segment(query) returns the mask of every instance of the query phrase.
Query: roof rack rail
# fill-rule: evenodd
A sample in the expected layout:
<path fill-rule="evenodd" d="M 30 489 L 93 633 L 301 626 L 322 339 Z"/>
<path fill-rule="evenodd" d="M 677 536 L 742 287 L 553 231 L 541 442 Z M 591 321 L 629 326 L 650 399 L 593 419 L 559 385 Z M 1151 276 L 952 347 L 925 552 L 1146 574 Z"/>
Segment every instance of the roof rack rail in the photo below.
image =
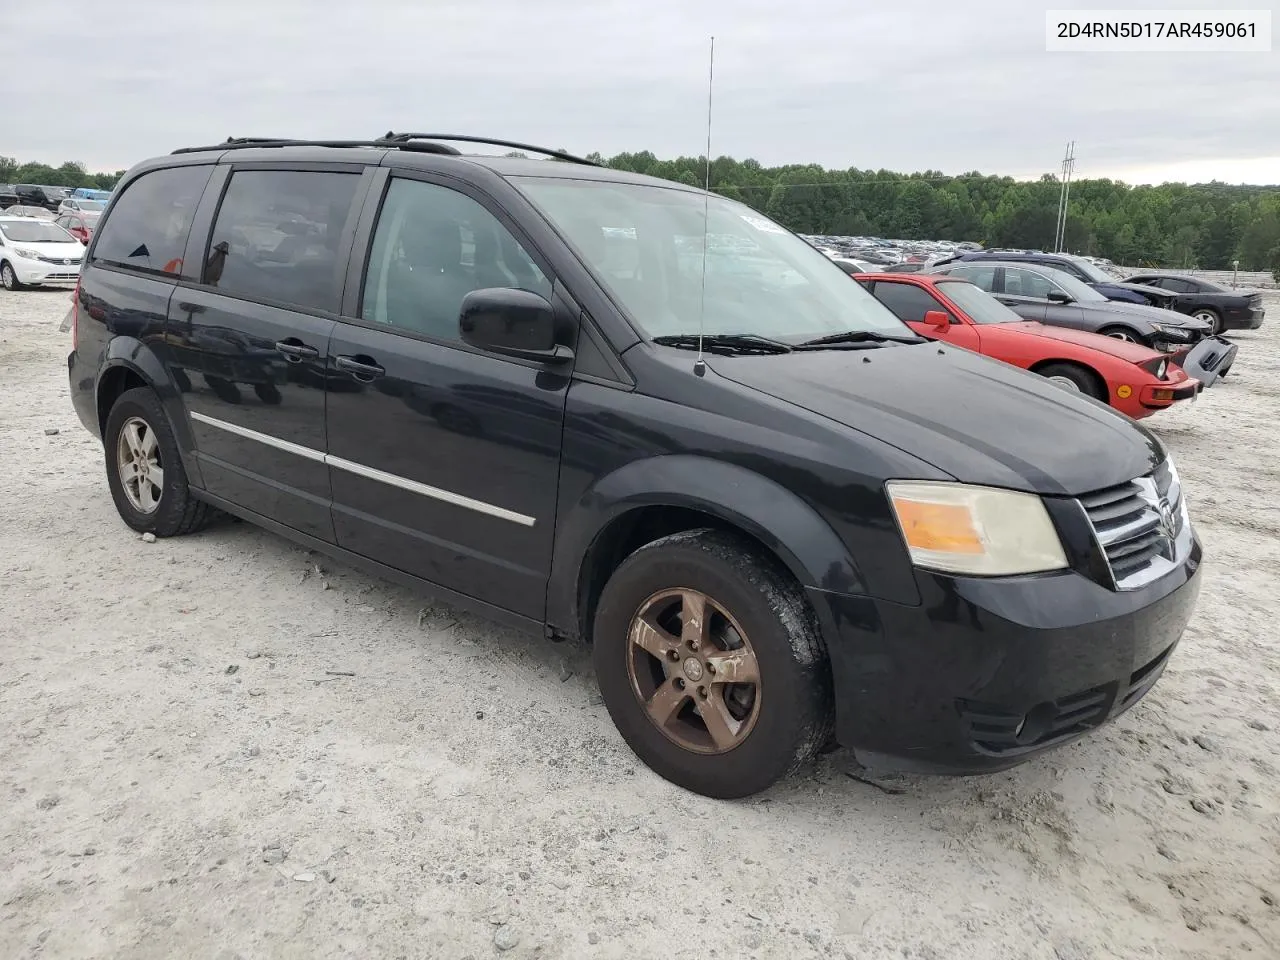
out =
<path fill-rule="evenodd" d="M 455 135 L 388 132 L 386 136 L 370 140 L 317 140 L 250 137 L 230 137 L 220 144 L 180 148 L 172 151 L 171 155 L 243 149 L 301 146 L 340 148 L 368 147 L 445 155 L 461 155 L 461 151 L 447 143 L 435 142 L 442 140 L 500 146 L 537 153 L 565 161 L 585 165 L 600 166 L 592 161 L 562 152 L 517 142 L 464 135 Z"/>
<path fill-rule="evenodd" d="M 515 150 L 528 151 L 568 162 L 584 165 L 601 166 L 595 162 L 568 153 L 519 142 L 468 135 L 441 134 L 435 133 L 399 133 L 390 131 L 380 140 L 397 144 L 404 144 L 413 141 L 448 141 L 505 147 Z"/>

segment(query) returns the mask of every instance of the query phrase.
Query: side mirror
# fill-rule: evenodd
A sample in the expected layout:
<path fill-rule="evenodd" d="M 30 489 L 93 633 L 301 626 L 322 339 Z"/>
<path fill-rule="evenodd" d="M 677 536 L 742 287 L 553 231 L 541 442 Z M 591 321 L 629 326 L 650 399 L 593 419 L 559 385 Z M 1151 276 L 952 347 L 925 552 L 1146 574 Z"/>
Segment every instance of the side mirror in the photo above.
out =
<path fill-rule="evenodd" d="M 945 311 L 937 310 L 930 310 L 925 312 L 923 319 L 924 323 L 931 326 L 944 329 L 950 325 L 950 317 Z"/>
<path fill-rule="evenodd" d="M 1065 293 L 1058 291 L 1050 291 L 1047 295 L 1047 300 L 1054 303 L 1063 304 L 1069 304 L 1074 300 Z"/>
<path fill-rule="evenodd" d="M 480 349 L 510 356 L 558 364 L 571 360 L 574 354 L 570 348 L 555 342 L 556 327 L 553 309 L 550 303 L 538 294 L 512 288 L 486 288 L 469 292 L 462 301 L 459 317 L 459 329 L 462 341 Z"/>

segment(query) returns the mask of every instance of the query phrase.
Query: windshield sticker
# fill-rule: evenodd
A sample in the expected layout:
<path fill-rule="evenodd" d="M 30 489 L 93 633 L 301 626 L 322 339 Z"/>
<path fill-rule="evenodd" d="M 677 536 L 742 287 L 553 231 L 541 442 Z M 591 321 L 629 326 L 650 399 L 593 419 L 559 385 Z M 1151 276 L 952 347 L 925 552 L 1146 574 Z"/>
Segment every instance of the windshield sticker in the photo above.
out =
<path fill-rule="evenodd" d="M 765 219 L 748 215 L 740 215 L 741 219 L 761 232 L 783 234 L 787 231 L 777 225 Z"/>

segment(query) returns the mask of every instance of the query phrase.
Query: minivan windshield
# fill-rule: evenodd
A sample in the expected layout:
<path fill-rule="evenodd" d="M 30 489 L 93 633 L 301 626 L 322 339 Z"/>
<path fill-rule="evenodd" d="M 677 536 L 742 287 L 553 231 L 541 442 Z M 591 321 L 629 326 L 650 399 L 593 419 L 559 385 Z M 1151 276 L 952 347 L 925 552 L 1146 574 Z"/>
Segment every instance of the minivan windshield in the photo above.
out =
<path fill-rule="evenodd" d="M 1081 258 L 1072 258 L 1072 262 L 1085 276 L 1088 283 L 1114 283 L 1115 279 L 1095 265 L 1088 261 Z"/>
<path fill-rule="evenodd" d="M 14 220 L 10 221 L 0 221 L 0 231 L 6 240 L 15 243 L 48 243 L 71 242 L 79 245 L 80 241 L 55 223 L 38 220 L 23 221 Z"/>
<path fill-rule="evenodd" d="M 857 332 L 913 340 L 913 332 L 822 253 L 751 208 L 725 198 L 647 184 L 546 177 L 512 177 L 512 181 L 569 241 L 641 331 L 650 338 L 705 333 L 709 335 L 750 335 L 793 343 L 838 333 Z"/>

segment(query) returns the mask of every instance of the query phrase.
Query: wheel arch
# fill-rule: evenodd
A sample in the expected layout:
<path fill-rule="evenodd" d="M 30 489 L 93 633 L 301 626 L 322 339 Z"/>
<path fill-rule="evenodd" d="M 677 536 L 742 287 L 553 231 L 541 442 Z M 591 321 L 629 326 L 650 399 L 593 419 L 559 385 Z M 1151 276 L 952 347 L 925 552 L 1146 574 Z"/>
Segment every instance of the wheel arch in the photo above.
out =
<path fill-rule="evenodd" d="M 559 517 L 547 606 L 547 624 L 559 634 L 588 638 L 596 601 L 613 570 L 638 547 L 678 531 L 706 527 L 735 532 L 753 542 L 782 566 L 801 586 L 858 594 L 867 592 L 864 578 L 848 548 L 815 510 L 785 487 L 744 467 L 695 455 L 669 455 L 633 462 L 600 479 Z"/>
<path fill-rule="evenodd" d="M 1091 379 L 1101 395 L 1099 399 L 1109 404 L 1111 403 L 1111 394 L 1106 378 L 1094 367 L 1085 362 L 1075 358 L 1065 357 L 1054 357 L 1038 360 L 1027 369 L 1031 372 L 1038 374 L 1050 366 L 1061 365 L 1072 367 L 1085 373 Z"/>
<path fill-rule="evenodd" d="M 196 486 L 204 487 L 199 467 L 194 455 L 194 441 L 178 387 L 174 384 L 162 362 L 151 347 L 134 337 L 117 336 L 109 342 L 99 371 L 95 388 L 95 403 L 100 435 L 105 440 L 106 419 L 117 399 L 128 390 L 140 387 L 148 388 L 156 393 L 167 416 L 182 455 L 189 482 Z"/>

